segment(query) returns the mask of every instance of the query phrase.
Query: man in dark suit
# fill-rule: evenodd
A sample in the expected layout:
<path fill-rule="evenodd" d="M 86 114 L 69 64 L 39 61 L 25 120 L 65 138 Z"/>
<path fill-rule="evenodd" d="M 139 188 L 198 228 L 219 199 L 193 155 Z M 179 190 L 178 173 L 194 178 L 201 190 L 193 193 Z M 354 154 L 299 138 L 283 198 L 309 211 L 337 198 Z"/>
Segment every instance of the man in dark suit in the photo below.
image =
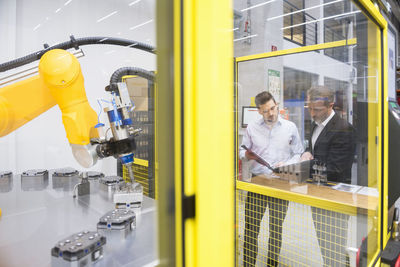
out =
<path fill-rule="evenodd" d="M 355 147 L 355 132 L 353 126 L 334 112 L 333 108 L 334 102 L 334 96 L 333 91 L 324 86 L 315 86 L 308 90 L 308 109 L 313 120 L 311 130 L 311 135 L 309 139 L 309 148 L 302 155 L 302 160 L 306 160 L 315 159 L 327 166 L 327 177 L 329 181 L 347 183 L 351 183 L 351 169 L 354 157 Z"/>
<path fill-rule="evenodd" d="M 316 86 L 309 89 L 307 93 L 308 99 L 308 106 L 310 114 L 313 120 L 311 134 L 309 141 L 309 148 L 302 154 L 301 159 L 306 160 L 314 159 L 326 165 L 327 169 L 327 177 L 328 181 L 332 181 L 346 183 L 351 183 L 351 169 L 354 157 L 355 149 L 355 132 L 353 126 L 334 112 L 333 108 L 334 104 L 334 93 L 328 88 L 324 86 Z M 324 263 L 324 266 L 349 266 L 349 257 L 346 250 L 348 222 L 349 216 L 335 211 L 323 209 L 315 207 L 311 207 L 313 220 Z"/>

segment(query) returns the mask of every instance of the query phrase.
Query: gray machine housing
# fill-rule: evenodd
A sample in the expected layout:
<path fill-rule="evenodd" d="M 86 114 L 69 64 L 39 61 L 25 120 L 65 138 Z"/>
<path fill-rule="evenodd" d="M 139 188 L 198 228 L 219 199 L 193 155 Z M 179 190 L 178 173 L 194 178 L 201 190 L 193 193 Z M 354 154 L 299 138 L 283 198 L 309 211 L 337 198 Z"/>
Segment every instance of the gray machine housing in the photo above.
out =
<path fill-rule="evenodd" d="M 48 170 L 42 169 L 31 169 L 33 170 L 28 170 L 23 172 L 21 175 L 21 189 L 25 191 L 37 191 L 44 190 L 48 185 Z"/>
<path fill-rule="evenodd" d="M 112 200 L 114 192 L 123 184 L 124 184 L 124 181 L 122 177 L 118 176 L 104 176 L 106 177 L 101 177 L 99 180 L 99 192 L 103 195 L 107 197 L 107 199 L 108 199 Z"/>
<path fill-rule="evenodd" d="M 11 191 L 13 186 L 13 173 L 10 171 L 2 171 L 4 172 L 0 172 L 0 192 L 4 192 L 3 193 Z"/>
<path fill-rule="evenodd" d="M 67 167 L 68 168 L 63 168 L 55 170 L 52 175 L 52 183 L 53 189 L 58 189 L 60 188 L 67 191 L 72 190 L 74 186 L 78 183 L 79 183 L 79 172 L 75 169 Z"/>

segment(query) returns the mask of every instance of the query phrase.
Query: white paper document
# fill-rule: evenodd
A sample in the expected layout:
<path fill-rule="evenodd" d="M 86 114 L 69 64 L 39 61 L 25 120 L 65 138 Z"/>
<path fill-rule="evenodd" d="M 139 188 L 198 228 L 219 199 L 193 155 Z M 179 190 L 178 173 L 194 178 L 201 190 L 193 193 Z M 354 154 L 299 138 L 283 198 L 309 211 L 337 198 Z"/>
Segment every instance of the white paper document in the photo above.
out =
<path fill-rule="evenodd" d="M 366 187 L 362 187 L 357 193 L 357 194 L 371 196 L 378 197 L 379 195 L 379 193 L 377 189 L 376 188 Z"/>
<path fill-rule="evenodd" d="M 340 183 L 339 183 L 336 185 L 331 187 L 336 190 L 341 191 L 352 193 L 356 193 L 359 189 L 360 191 L 361 186 L 348 184 Z"/>

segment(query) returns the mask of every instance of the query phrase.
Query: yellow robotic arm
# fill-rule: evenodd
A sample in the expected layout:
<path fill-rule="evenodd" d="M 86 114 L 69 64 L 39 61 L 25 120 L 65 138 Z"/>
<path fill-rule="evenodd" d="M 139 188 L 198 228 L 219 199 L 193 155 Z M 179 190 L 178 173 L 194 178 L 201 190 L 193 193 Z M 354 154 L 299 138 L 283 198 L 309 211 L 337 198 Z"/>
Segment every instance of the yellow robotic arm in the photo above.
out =
<path fill-rule="evenodd" d="M 84 81 L 78 60 L 70 53 L 61 49 L 54 49 L 45 53 L 40 60 L 39 67 L 39 74 L 25 80 L 0 88 L 0 137 L 10 133 L 57 104 L 60 108 L 62 112 L 62 118 L 68 140 L 72 148 L 73 154 L 76 160 L 84 167 L 88 167 L 92 166 L 96 163 L 97 157 L 96 153 L 90 143 L 90 139 L 98 136 L 97 130 L 93 127 L 97 124 L 97 117 L 96 113 L 90 106 L 88 102 L 84 87 Z"/>

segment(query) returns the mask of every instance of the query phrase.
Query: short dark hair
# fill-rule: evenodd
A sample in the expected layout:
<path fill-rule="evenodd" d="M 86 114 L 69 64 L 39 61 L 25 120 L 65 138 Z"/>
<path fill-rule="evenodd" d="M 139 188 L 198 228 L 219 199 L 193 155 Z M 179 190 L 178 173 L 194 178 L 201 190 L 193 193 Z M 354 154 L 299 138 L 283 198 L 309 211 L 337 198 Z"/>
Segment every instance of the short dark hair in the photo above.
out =
<path fill-rule="evenodd" d="M 274 98 L 271 93 L 267 92 L 268 91 L 264 91 L 256 95 L 255 100 L 256 107 L 259 108 L 261 104 L 262 105 L 266 103 L 272 99 L 276 105 L 276 102 Z"/>
<path fill-rule="evenodd" d="M 307 92 L 307 94 L 310 102 L 311 101 L 315 101 L 322 100 L 324 101 L 324 105 L 327 106 L 331 103 L 334 103 L 334 91 L 325 86 L 312 86 Z"/>

